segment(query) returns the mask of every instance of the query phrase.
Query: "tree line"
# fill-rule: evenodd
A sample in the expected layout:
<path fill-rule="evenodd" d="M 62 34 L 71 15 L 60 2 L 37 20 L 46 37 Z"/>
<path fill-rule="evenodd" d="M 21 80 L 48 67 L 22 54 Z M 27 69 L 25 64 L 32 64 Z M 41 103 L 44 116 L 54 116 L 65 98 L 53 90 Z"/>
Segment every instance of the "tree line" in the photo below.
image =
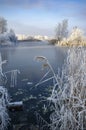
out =
<path fill-rule="evenodd" d="M 56 36 L 55 34 L 55 39 L 54 43 L 58 45 L 68 46 L 81 45 L 86 45 L 86 39 L 84 35 L 83 30 L 82 30 L 76 26 L 74 27 L 73 28 L 71 32 L 68 31 L 68 20 L 66 19 L 61 22 L 59 23 L 58 24 L 56 28 L 55 32 Z"/>

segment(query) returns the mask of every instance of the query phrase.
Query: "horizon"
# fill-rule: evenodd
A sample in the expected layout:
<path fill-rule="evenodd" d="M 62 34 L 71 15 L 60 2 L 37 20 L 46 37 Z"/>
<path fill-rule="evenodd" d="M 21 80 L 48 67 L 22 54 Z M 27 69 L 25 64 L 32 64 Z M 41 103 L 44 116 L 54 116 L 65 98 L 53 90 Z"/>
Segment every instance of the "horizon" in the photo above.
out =
<path fill-rule="evenodd" d="M 69 30 L 73 28 L 74 26 L 78 26 L 79 28 L 83 29 L 86 34 L 86 30 L 85 19 L 86 17 L 85 12 L 86 6 L 85 8 L 86 1 L 84 0 L 63 0 L 58 1 L 58 0 L 21 0 L 0 0 L 0 16 L 4 17 L 7 21 L 8 25 L 8 28 L 12 28 L 15 32 L 17 34 L 22 34 L 34 36 L 36 35 L 40 35 L 45 36 L 45 35 L 49 37 L 54 37 L 55 35 L 55 31 L 56 25 L 60 22 L 65 19 L 68 19 Z"/>

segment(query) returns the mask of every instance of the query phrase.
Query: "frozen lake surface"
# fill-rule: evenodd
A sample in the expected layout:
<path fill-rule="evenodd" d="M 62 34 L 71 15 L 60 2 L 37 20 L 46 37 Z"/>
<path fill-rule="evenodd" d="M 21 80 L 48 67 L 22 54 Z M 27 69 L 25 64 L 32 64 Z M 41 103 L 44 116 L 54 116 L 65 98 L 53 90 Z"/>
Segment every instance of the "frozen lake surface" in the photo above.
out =
<path fill-rule="evenodd" d="M 8 79 L 6 85 L 7 88 L 12 101 L 23 101 L 24 103 L 24 111 L 18 112 L 10 112 L 10 115 L 12 119 L 12 123 L 10 123 L 14 125 L 16 124 L 25 122 L 32 123 L 34 122 L 33 118 L 33 114 L 30 114 L 35 112 L 33 111 L 36 111 L 43 114 L 43 109 L 46 104 L 47 97 L 48 97 L 51 92 L 52 86 L 52 81 L 49 81 L 36 87 L 35 86 L 43 76 L 46 72 L 48 70 L 42 70 L 42 65 L 41 63 L 36 61 L 35 58 L 37 56 L 43 56 L 47 58 L 52 66 L 56 74 L 58 70 L 58 67 L 60 70 L 62 66 L 66 57 L 66 50 L 65 48 L 57 47 L 51 45 L 47 45 L 49 44 L 45 42 L 21 42 L 23 43 L 19 43 L 19 45 L 15 47 L 11 47 L 3 48 L 0 49 L 2 57 L 3 60 L 7 60 L 8 62 L 3 67 L 3 72 L 14 70 L 19 70 L 19 72 L 21 73 L 17 74 L 17 83 L 12 88 L 11 81 L 12 75 L 11 73 L 7 73 L 6 75 Z M 47 117 L 45 117 L 46 119 L 47 121 Z M 32 118 L 29 117 L 32 116 Z M 50 76 L 49 74 L 48 77 Z M 12 128 L 10 129 L 12 130 Z"/>

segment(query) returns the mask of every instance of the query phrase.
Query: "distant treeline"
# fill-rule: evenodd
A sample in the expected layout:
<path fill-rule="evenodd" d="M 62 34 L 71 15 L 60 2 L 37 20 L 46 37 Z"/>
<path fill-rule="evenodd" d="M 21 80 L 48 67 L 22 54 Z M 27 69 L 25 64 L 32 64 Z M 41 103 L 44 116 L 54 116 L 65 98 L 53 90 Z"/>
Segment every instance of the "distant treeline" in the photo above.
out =
<path fill-rule="evenodd" d="M 22 40 L 17 40 L 20 42 L 31 42 L 36 41 L 40 41 L 42 40 L 34 39 L 26 39 Z"/>

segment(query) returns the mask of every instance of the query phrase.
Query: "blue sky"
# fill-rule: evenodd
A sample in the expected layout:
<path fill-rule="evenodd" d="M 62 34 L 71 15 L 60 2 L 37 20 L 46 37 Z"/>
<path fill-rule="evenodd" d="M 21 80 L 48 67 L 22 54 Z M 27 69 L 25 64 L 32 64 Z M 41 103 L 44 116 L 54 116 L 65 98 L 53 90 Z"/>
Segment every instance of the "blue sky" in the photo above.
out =
<path fill-rule="evenodd" d="M 77 26 L 84 30 L 86 33 L 86 26 L 85 22 L 86 18 L 86 0 L 0 0 L 0 16 L 2 16 L 7 19 L 8 23 L 8 28 L 13 28 L 15 32 L 15 33 L 20 34 L 39 35 L 37 34 L 44 35 L 53 36 L 55 35 L 55 31 L 56 25 L 64 19 L 68 19 L 69 24 L 69 28 L 70 30 L 73 26 Z"/>

